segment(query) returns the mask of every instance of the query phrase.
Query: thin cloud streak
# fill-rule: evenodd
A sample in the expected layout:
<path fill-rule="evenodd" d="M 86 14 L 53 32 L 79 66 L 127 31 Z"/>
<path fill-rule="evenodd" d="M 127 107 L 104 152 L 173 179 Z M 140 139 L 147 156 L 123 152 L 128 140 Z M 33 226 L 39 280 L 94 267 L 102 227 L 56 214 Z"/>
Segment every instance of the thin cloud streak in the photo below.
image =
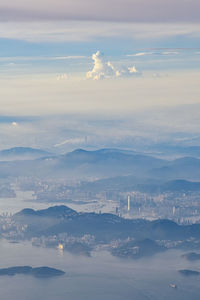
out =
<path fill-rule="evenodd" d="M 17 57 L 0 57 L 0 62 L 10 62 L 11 60 L 14 61 L 54 61 L 77 60 L 87 58 L 86 56 L 58 56 L 52 57 L 34 56 L 19 56 Z"/>
<path fill-rule="evenodd" d="M 85 143 L 85 140 L 87 139 L 83 138 L 71 138 L 66 140 L 65 140 L 59 143 L 54 145 L 54 147 L 57 147 L 55 148 L 59 147 L 69 144 L 75 145 L 78 144 Z"/>
<path fill-rule="evenodd" d="M 92 55 L 93 63 L 94 61 L 93 69 L 87 72 L 86 77 L 88 79 L 98 80 L 112 78 L 128 77 L 141 75 L 137 70 L 135 66 L 131 66 L 127 67 L 122 66 L 120 69 L 115 67 L 110 61 L 106 62 L 103 60 L 103 56 L 101 55 L 100 51 L 97 51 L 96 53 Z"/>
<path fill-rule="evenodd" d="M 174 23 L 168 24 L 158 23 L 160 24 L 140 23 L 141 24 L 133 23 L 129 23 L 93 22 L 69 21 L 67 22 L 37 22 L 39 23 L 31 22 L 27 23 L 21 22 L 0 22 L 0 38 L 9 39 L 20 40 L 37 43 L 53 43 L 76 42 L 95 41 L 99 38 L 120 38 L 144 40 L 157 39 L 161 39 L 173 37 L 188 38 L 200 38 L 200 24 L 180 24 Z"/>

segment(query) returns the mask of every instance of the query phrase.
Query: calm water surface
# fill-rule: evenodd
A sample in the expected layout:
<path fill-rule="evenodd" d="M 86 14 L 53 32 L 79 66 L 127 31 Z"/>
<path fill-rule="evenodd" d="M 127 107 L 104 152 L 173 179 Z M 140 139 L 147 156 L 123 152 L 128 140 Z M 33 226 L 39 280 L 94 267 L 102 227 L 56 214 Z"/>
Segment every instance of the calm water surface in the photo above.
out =
<path fill-rule="evenodd" d="M 55 249 L 50 249 L 33 247 L 29 242 L 14 244 L 4 240 L 0 240 L 0 268 L 21 265 L 42 266 L 47 266 L 62 269 L 67 273 L 63 276 L 58 278 L 44 279 L 37 279 L 30 276 L 18 275 L 11 277 L 0 277 L 0 300 L 95 300 L 147 300 L 170 300 L 200 300 L 200 277 L 195 277 L 185 278 L 178 274 L 177 270 L 186 268 L 189 269 L 200 270 L 200 262 L 189 263 L 181 257 L 182 252 L 178 251 L 170 251 L 156 256 L 152 258 L 135 261 L 123 260 L 113 257 L 108 252 L 94 252 L 91 258 L 80 256 L 74 256 L 66 252 L 60 252 Z M 0 199 L 0 213 L 5 212 L 10 212 L 14 213 L 26 207 L 30 207 L 36 209 L 47 208 L 50 204 L 46 203 L 44 204 L 35 202 L 31 192 L 25 192 L 17 191 L 17 198 Z M 173 289 L 169 287 L 170 282 L 178 285 L 178 289 Z"/>
<path fill-rule="evenodd" d="M 4 240 L 0 240 L 0 268 L 19 265 L 47 266 L 59 268 L 65 271 L 66 275 L 57 278 L 45 279 L 37 279 L 30 276 L 18 275 L 11 277 L 0 277 L 1 300 L 37 300 L 41 299 L 50 300 L 56 299 L 61 300 L 67 299 L 74 300 L 105 300 L 132 299 L 141 300 L 150 299 L 154 300 L 171 299 L 185 299 L 195 300 L 200 299 L 200 277 L 195 277 L 185 278 L 178 274 L 176 270 L 184 268 L 200 269 L 200 263 L 190 263 L 180 257 L 183 252 L 177 251 L 170 251 L 152 258 L 135 261 L 117 259 L 106 252 L 93 253 L 91 258 L 80 256 L 74 256 L 66 252 L 62 253 L 55 249 L 47 249 L 34 247 L 28 242 L 16 244 L 10 243 Z M 178 289 L 176 290 L 169 287 L 170 282 L 178 285 Z"/>

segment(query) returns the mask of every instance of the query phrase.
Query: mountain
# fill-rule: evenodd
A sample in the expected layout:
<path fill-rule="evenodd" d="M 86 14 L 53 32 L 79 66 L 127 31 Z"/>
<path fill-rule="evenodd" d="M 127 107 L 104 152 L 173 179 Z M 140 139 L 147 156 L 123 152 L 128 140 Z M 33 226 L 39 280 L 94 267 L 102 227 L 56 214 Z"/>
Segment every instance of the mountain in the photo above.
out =
<path fill-rule="evenodd" d="M 196 191 L 200 191 L 200 182 L 193 182 L 185 180 L 174 180 L 172 181 L 166 182 L 166 183 L 160 186 L 160 191 L 180 192 Z"/>
<path fill-rule="evenodd" d="M 153 176 L 154 178 L 158 178 L 162 177 L 164 180 L 169 179 L 173 180 L 176 179 L 180 178 L 186 180 L 199 180 L 200 178 L 200 159 L 195 158 L 191 157 L 185 157 L 183 158 L 182 158 L 167 162 L 163 166 L 159 168 L 155 168 L 151 170 L 149 175 Z"/>
<path fill-rule="evenodd" d="M 160 240 L 176 240 L 187 239 L 192 237 L 199 238 L 200 232 L 200 224 L 196 224 L 184 226 L 181 226 L 170 220 L 163 220 L 149 221 L 141 219 L 135 220 L 125 219 L 112 214 L 80 213 L 78 213 L 65 206 L 58 206 L 37 211 L 26 209 L 14 215 L 13 220 L 18 223 L 28 225 L 26 235 L 27 237 L 56 235 L 61 233 L 65 233 L 76 236 L 82 236 L 86 234 L 94 235 L 97 241 L 107 242 L 118 239 L 125 239 L 129 237 L 139 240 L 145 239 Z"/>
<path fill-rule="evenodd" d="M 102 179 L 114 177 L 129 176 L 135 177 L 134 185 L 139 184 L 150 184 L 148 188 L 153 184 L 158 184 L 173 180 L 180 179 L 190 181 L 200 181 L 200 159 L 187 157 L 170 161 L 158 159 L 154 157 L 136 153 L 135 152 L 112 149 L 102 149 L 94 151 L 87 151 L 82 149 L 78 149 L 64 155 L 51 156 L 51 155 L 32 160 L 4 161 L 0 163 L 0 177 L 3 178 L 10 177 L 27 176 L 41 178 L 59 178 L 66 178 L 73 180 L 87 180 Z"/>
<path fill-rule="evenodd" d="M 140 240 L 138 241 L 134 240 L 122 243 L 123 244 L 116 247 L 114 247 L 111 252 L 112 254 L 113 255 L 122 258 L 126 258 L 137 259 L 154 255 L 160 252 L 162 252 L 166 250 L 166 248 L 157 244 L 155 241 L 148 239 L 143 239 L 145 240 Z"/>
<path fill-rule="evenodd" d="M 146 182 L 135 185 L 135 190 L 137 190 L 143 192 L 153 193 L 168 192 L 176 192 L 180 193 L 200 191 L 200 182 L 194 182 L 186 180 L 180 179 L 176 179 L 178 180 L 173 180 L 162 183 L 161 181 L 159 184 L 159 180 L 157 183 L 154 179 L 154 183 L 153 181 L 146 181 Z"/>
<path fill-rule="evenodd" d="M 116 191 L 125 192 L 138 191 L 148 193 L 172 192 L 179 192 L 200 191 L 200 182 L 194 182 L 180 179 L 163 182 L 161 177 L 161 179 L 139 178 L 131 175 L 129 176 L 121 176 L 97 180 L 90 182 L 82 182 L 79 188 L 80 191 L 84 191 L 93 192 L 97 193 L 103 190 L 106 191 Z"/>
<path fill-rule="evenodd" d="M 38 210 L 28 209 L 24 209 L 18 213 L 15 214 L 15 218 L 30 217 L 38 217 L 42 218 L 46 217 L 51 218 L 67 218 L 75 216 L 78 214 L 76 211 L 66 206 L 62 205 L 61 206 L 57 206 L 46 208 L 48 209 Z"/>
<path fill-rule="evenodd" d="M 131 153 L 115 149 L 104 149 L 93 151 L 87 151 L 82 149 L 78 149 L 70 153 L 68 153 L 55 159 L 57 168 L 61 170 L 68 169 L 72 170 L 72 174 L 84 174 L 90 176 L 101 177 L 108 177 L 120 175 L 127 175 L 137 173 L 138 176 L 144 174 L 144 172 L 153 168 L 157 168 L 162 166 L 164 162 L 162 160 L 152 157 L 140 154 Z"/>
<path fill-rule="evenodd" d="M 38 278 L 49 278 L 57 276 L 60 276 L 65 274 L 65 272 L 60 270 L 48 267 L 41 267 L 33 268 L 29 266 L 15 266 L 17 267 L 12 267 L 1 269 L 0 270 L 0 276 L 12 276 L 20 274 L 27 275 L 31 275 Z"/>
<path fill-rule="evenodd" d="M 26 147 L 16 147 L 12 148 L 3 150 L 0 151 L 0 161 L 7 161 L 20 160 L 24 160 L 35 159 L 48 156 L 51 155 L 49 152 L 43 150 Z"/>
<path fill-rule="evenodd" d="M 94 151 L 87 151 L 82 149 L 78 149 L 70 153 L 68 153 L 62 156 L 61 159 L 66 161 L 69 162 L 74 165 L 87 164 L 98 164 L 107 163 L 113 165 L 116 163 L 120 166 L 125 163 L 128 167 L 130 163 L 133 168 L 134 165 L 139 166 L 141 167 L 142 165 L 147 166 L 148 164 L 148 168 L 158 166 L 163 164 L 163 160 L 159 159 L 149 156 L 129 151 L 122 150 L 116 149 L 102 149 Z"/>
<path fill-rule="evenodd" d="M 166 158 L 178 158 L 187 156 L 192 157 L 200 158 L 200 146 L 192 146 L 176 145 L 172 145 L 164 143 L 162 144 L 157 144 L 146 147 L 146 153 L 148 153 L 152 155 L 156 155 L 156 157 Z"/>
<path fill-rule="evenodd" d="M 68 176 L 73 179 L 77 179 L 100 178 L 111 177 L 121 175 L 137 174 L 137 176 L 142 176 L 153 168 L 158 168 L 164 165 L 165 161 L 152 157 L 128 152 L 114 149 L 105 149 L 94 151 L 88 151 L 79 149 L 64 155 L 48 156 L 33 160 L 20 161 L 0 162 L 0 177 L 16 176 L 32 176 L 52 178 L 56 177 L 61 178 Z"/>
<path fill-rule="evenodd" d="M 192 270 L 191 270 L 186 269 L 182 270 L 177 271 L 182 275 L 187 277 L 192 276 L 199 276 L 200 274 L 200 272 Z"/>
<path fill-rule="evenodd" d="M 192 252 L 188 252 L 190 253 L 187 253 L 181 256 L 181 257 L 185 258 L 189 261 L 196 261 L 200 260 L 200 254 L 198 253 Z"/>
<path fill-rule="evenodd" d="M 62 221 L 67 219 L 69 221 L 73 218 L 78 215 L 78 213 L 70 208 L 66 206 L 57 206 L 47 208 L 49 209 L 38 210 L 36 211 L 32 209 L 27 208 L 17 213 L 13 216 L 13 221 L 21 223 L 19 224 L 24 224 L 28 225 L 28 230 L 27 234 L 30 235 L 33 233 L 39 232 L 43 230 L 44 231 L 48 230 L 48 228 L 56 225 L 62 223 Z"/>

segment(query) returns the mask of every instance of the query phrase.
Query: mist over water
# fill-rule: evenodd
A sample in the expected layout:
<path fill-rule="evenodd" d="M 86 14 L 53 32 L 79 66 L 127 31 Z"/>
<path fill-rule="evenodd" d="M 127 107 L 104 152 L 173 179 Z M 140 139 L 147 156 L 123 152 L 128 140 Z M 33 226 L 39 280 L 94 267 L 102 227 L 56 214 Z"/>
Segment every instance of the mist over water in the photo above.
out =
<path fill-rule="evenodd" d="M 54 203 L 44 203 L 35 201 L 34 195 L 33 191 L 20 191 L 19 189 L 15 189 L 16 197 L 12 198 L 13 197 L 7 198 L 6 197 L 0 198 L 0 214 L 5 213 L 15 213 L 25 208 L 39 209 L 43 209 L 49 207 L 50 205 L 54 205 Z"/>
<path fill-rule="evenodd" d="M 182 277 L 176 270 L 191 267 L 200 268 L 200 264 L 188 262 L 181 257 L 182 251 L 169 251 L 151 258 L 132 261 L 120 259 L 113 257 L 106 251 L 100 252 L 93 252 L 92 257 L 88 258 L 83 256 L 74 256 L 64 251 L 64 252 L 54 249 L 41 248 L 33 247 L 29 242 L 25 242 L 14 244 L 4 240 L 0 240 L 0 254 L 1 258 L 0 265 L 1 268 L 20 265 L 30 265 L 34 267 L 46 265 L 52 267 L 61 269 L 67 273 L 59 278 L 43 279 L 37 279 L 27 275 L 5 276 L 0 277 L 0 287 L 2 299 L 28 300 L 45 299 L 51 300 L 55 299 L 62 300 L 66 299 L 81 300 L 103 299 L 107 300 L 126 299 L 132 299 L 143 300 L 150 299 L 154 300 L 169 299 L 199 299 L 200 287 L 198 277 Z M 170 282 L 178 285 L 178 289 L 173 289 L 169 287 Z"/>
<path fill-rule="evenodd" d="M 200 261 L 190 262 L 180 256 L 186 252 L 175 250 L 170 250 L 152 257 L 135 260 L 126 259 L 122 259 L 112 256 L 108 251 L 93 251 L 91 257 L 70 254 L 69 252 L 56 249 L 37 247 L 32 246 L 31 242 L 25 242 L 13 243 L 1 238 L 0 243 L 0 268 L 5 268 L 15 266 L 23 266 L 28 265 L 34 267 L 47 266 L 65 271 L 66 272 L 64 276 L 45 279 L 39 279 L 28 275 L 0 276 L 0 281 L 1 299 L 6 300 L 36 300 L 40 299 L 57 300 L 64 300 L 68 299 L 77 300 L 119 300 L 123 299 L 152 300 L 177 299 L 186 300 L 190 299 L 195 300 L 199 300 L 200 288 L 200 280 L 199 276 L 189 277 L 184 277 L 177 272 L 181 269 L 190 269 L 200 271 Z M 2 213 L 8 211 L 14 213 L 26 207 L 30 207 L 40 209 L 47 207 L 51 204 L 35 202 L 31 192 L 24 192 L 16 191 L 17 198 L 5 198 L 0 200 L 0 209 Z M 176 284 L 178 288 L 174 289 L 170 287 L 170 284 Z"/>

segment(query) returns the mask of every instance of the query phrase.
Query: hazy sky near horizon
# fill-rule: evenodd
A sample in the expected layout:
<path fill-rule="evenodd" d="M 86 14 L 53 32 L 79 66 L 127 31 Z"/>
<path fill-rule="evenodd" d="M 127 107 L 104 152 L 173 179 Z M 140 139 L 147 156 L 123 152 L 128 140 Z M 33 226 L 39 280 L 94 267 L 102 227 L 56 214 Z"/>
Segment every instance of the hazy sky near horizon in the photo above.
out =
<path fill-rule="evenodd" d="M 78 147 L 84 145 L 85 135 L 94 146 L 126 145 L 131 144 L 130 140 L 138 136 L 153 139 L 172 136 L 196 135 L 199 129 L 196 108 L 200 102 L 200 19 L 199 14 L 200 2 L 196 0 L 162 0 L 112 0 L 99 2 L 94 0 L 58 1 L 45 0 L 41 1 L 9 0 L 5 2 L 0 1 L 0 101 L 1 106 L 0 119 L 0 136 L 3 148 L 16 145 L 44 147 Z M 189 107 L 190 114 L 187 116 L 185 105 Z M 176 111 L 179 106 L 181 114 Z M 187 118 L 187 124 L 182 117 Z M 171 108 L 175 113 L 169 112 Z"/>

